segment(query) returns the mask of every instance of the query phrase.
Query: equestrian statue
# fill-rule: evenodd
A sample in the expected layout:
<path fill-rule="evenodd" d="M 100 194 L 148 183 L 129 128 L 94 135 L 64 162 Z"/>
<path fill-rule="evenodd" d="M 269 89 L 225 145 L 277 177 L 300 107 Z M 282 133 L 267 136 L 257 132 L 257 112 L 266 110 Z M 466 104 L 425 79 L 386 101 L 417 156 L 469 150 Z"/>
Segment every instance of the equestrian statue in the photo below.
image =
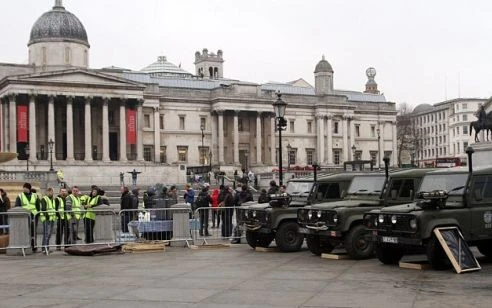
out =
<path fill-rule="evenodd" d="M 489 132 L 492 131 L 492 112 L 486 113 L 483 105 L 481 105 L 475 115 L 478 119 L 477 121 L 474 121 L 470 123 L 470 137 L 472 133 L 472 127 L 475 131 L 475 142 L 479 142 L 479 140 L 478 135 L 481 130 L 485 130 L 486 134 L 486 139 L 488 142 L 489 138 Z"/>

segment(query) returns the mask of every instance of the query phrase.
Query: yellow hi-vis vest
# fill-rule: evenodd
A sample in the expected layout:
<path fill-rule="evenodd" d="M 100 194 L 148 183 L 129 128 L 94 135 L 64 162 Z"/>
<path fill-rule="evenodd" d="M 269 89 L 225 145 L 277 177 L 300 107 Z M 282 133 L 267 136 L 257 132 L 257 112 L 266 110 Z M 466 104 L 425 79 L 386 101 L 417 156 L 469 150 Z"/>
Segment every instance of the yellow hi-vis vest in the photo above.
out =
<path fill-rule="evenodd" d="M 63 220 L 67 219 L 67 220 L 71 219 L 71 217 L 70 213 L 65 213 L 64 208 L 65 210 L 65 202 L 61 197 L 57 197 L 58 203 L 59 204 L 58 209 L 58 214 L 61 220 Z"/>
<path fill-rule="evenodd" d="M 96 219 L 96 214 L 93 210 L 93 207 L 95 207 L 98 205 L 100 197 L 98 194 L 96 197 L 93 197 L 89 199 L 89 202 L 85 216 L 85 218 L 91 219 L 94 220 Z"/>
<path fill-rule="evenodd" d="M 54 199 L 50 199 L 48 196 L 44 196 L 43 199 L 45 201 L 46 205 L 46 212 L 41 214 L 40 217 L 41 222 L 43 222 L 47 219 L 45 218 L 49 218 L 49 221 L 55 221 L 56 219 L 56 212 L 54 203 Z"/>
<path fill-rule="evenodd" d="M 81 205 L 80 199 L 71 194 L 67 197 L 71 198 L 72 202 L 72 211 L 75 218 L 75 219 L 79 220 L 81 217 L 82 216 Z"/>
<path fill-rule="evenodd" d="M 35 216 L 39 213 L 38 212 L 36 208 L 37 195 L 35 193 L 31 193 L 31 196 L 30 201 L 27 197 L 25 193 L 21 193 L 19 196 L 22 205 L 21 206 L 21 207 L 28 211 L 33 215 Z"/>

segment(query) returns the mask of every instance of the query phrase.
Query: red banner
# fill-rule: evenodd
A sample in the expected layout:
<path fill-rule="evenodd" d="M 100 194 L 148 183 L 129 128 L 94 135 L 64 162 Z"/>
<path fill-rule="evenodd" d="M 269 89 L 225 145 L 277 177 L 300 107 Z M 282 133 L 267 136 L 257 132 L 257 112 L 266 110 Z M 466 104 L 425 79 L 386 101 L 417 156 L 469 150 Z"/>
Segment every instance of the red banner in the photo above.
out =
<path fill-rule="evenodd" d="M 20 105 L 18 106 L 17 107 L 17 141 L 20 142 L 28 142 L 28 107 L 26 106 Z"/>
<path fill-rule="evenodd" d="M 136 110 L 131 109 L 127 109 L 126 112 L 127 140 L 127 144 L 134 145 L 136 144 L 136 137 L 137 133 L 136 128 L 137 121 L 136 116 Z"/>

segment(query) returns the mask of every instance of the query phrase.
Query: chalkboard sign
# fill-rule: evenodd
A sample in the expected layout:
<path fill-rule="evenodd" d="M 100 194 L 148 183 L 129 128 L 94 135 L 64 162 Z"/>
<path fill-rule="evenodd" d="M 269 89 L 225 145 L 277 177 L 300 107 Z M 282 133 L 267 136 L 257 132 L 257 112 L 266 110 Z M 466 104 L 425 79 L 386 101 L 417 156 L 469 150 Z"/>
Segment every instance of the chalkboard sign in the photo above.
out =
<path fill-rule="evenodd" d="M 461 233 L 457 227 L 447 227 L 443 228 L 438 228 L 434 229 L 434 233 L 447 255 L 457 273 L 460 273 L 470 271 L 480 270 L 481 268 L 466 242 L 463 237 Z"/>

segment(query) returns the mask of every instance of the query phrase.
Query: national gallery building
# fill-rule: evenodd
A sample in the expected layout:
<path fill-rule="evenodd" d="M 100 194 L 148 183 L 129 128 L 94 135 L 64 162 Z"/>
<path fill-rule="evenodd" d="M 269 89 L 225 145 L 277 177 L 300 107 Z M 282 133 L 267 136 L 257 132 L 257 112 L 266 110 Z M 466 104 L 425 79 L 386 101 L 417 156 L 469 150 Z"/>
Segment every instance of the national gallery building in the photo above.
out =
<path fill-rule="evenodd" d="M 65 9 L 61 0 L 56 0 L 53 8 L 39 17 L 32 27 L 28 44 L 28 64 L 0 63 L 0 150 L 18 153 L 18 159 L 0 167 L 9 170 L 25 170 L 27 162 L 30 169 L 36 171 L 49 170 L 51 161 L 57 170 L 62 169 L 67 178 L 78 177 L 87 183 L 118 184 L 118 173 L 138 169 L 143 183 L 181 183 L 185 181 L 180 175 L 186 167 L 210 166 L 230 173 L 243 168 L 257 172 L 271 172 L 278 164 L 278 138 L 272 104 L 276 99 L 275 91 L 279 91 L 287 105 L 286 113 L 287 127 L 282 133 L 283 167 L 304 167 L 316 162 L 323 167 L 342 167 L 345 161 L 356 159 L 373 160 L 377 167 L 384 156 L 390 156 L 392 166 L 397 161 L 396 112 L 395 103 L 388 102 L 378 89 L 375 79 L 376 72 L 372 67 L 365 71 L 368 79 L 363 91 L 334 90 L 334 71 L 329 62 L 323 58 L 314 67 L 315 87 L 301 79 L 292 82 L 260 84 L 224 78 L 224 52 L 197 51 L 194 56 L 195 71 L 190 73 L 168 61 L 165 56 L 158 56 L 157 61 L 138 71 L 111 66 L 100 69 L 89 68 L 90 48 L 88 36 L 82 23 L 76 16 Z"/>

